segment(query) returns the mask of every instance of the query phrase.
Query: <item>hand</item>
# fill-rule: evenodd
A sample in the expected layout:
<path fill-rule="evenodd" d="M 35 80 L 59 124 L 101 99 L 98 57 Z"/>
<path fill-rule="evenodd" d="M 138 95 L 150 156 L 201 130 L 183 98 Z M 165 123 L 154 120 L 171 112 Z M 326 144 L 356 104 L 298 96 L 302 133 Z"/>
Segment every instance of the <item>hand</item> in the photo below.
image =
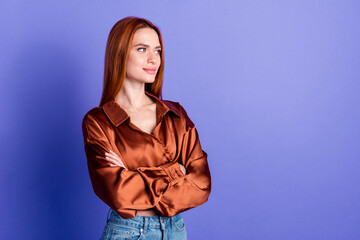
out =
<path fill-rule="evenodd" d="M 110 152 L 107 152 L 105 153 L 106 157 L 106 161 L 107 159 L 110 163 L 111 161 L 110 165 L 111 167 L 115 166 L 119 166 L 124 168 L 127 169 L 119 156 L 112 151 L 110 149 Z"/>
<path fill-rule="evenodd" d="M 185 167 L 181 164 L 179 164 L 180 166 L 180 168 L 184 175 L 186 175 L 186 171 Z"/>

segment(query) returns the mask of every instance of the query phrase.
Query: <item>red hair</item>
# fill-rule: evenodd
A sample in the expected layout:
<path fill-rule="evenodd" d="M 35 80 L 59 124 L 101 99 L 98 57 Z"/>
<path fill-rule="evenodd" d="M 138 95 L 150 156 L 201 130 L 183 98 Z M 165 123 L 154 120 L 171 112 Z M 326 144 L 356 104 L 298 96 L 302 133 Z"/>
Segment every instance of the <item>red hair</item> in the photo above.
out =
<path fill-rule="evenodd" d="M 104 82 L 102 95 L 100 103 L 100 106 L 115 97 L 121 89 L 126 75 L 127 63 L 133 37 L 136 30 L 143 28 L 150 28 L 156 31 L 158 35 L 160 44 L 162 48 L 161 55 L 161 63 L 154 81 L 153 83 L 145 83 L 145 91 L 149 92 L 162 99 L 162 87 L 164 67 L 164 56 L 162 36 L 158 27 L 153 24 L 148 20 L 142 18 L 132 17 L 127 17 L 120 20 L 113 26 L 109 34 L 106 47 L 105 55 L 104 78 Z"/>

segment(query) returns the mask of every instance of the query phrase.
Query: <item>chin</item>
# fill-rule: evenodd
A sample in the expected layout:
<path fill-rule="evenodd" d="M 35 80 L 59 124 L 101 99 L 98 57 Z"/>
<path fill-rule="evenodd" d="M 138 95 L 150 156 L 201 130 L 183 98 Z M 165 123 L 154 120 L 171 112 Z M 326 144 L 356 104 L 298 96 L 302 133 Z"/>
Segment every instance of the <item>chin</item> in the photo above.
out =
<path fill-rule="evenodd" d="M 150 84 L 154 82 L 155 80 L 155 76 L 154 78 L 144 77 L 135 77 L 137 78 L 132 78 L 128 79 L 129 81 L 134 82 L 145 83 Z"/>
<path fill-rule="evenodd" d="M 154 79 L 144 79 L 144 83 L 153 83 L 155 81 L 155 77 Z"/>

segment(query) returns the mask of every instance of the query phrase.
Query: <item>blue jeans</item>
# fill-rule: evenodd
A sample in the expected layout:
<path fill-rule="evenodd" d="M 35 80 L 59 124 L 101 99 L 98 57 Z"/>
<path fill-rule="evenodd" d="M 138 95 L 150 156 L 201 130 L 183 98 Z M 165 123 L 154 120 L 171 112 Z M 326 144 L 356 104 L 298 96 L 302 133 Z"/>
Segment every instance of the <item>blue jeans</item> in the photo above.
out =
<path fill-rule="evenodd" d="M 132 240 L 134 239 L 139 240 L 143 239 L 150 240 L 187 240 L 187 234 L 182 216 L 178 214 L 172 217 L 152 216 L 141 216 L 137 215 L 136 217 L 129 219 L 125 219 L 123 218 L 113 210 L 110 207 L 109 212 L 111 211 L 110 218 L 107 217 L 107 221 L 105 226 L 100 240 Z"/>

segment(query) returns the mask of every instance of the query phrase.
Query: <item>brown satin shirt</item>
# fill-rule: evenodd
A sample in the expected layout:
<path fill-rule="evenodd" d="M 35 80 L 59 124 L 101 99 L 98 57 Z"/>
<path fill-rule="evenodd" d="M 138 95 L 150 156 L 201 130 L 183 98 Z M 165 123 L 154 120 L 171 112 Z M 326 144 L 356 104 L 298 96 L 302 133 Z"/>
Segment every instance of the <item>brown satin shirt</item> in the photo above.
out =
<path fill-rule="evenodd" d="M 199 206 L 207 201 L 211 190 L 211 178 L 207 158 L 207 154 L 201 147 L 198 134 L 194 124 L 188 116 L 184 108 L 177 102 L 162 100 L 148 92 L 144 93 L 156 101 L 156 109 L 157 121 L 156 126 L 151 134 L 146 133 L 130 122 L 130 117 L 114 98 L 106 103 L 101 107 L 93 107 L 83 118 L 82 127 L 88 168 L 91 181 L 95 194 L 122 217 L 128 219 L 136 216 L 136 210 L 154 209 L 162 216 L 170 217 L 189 209 Z M 110 166 L 110 162 L 106 160 L 105 155 L 110 149 L 121 158 L 127 169 L 119 166 Z M 186 167 L 186 176 L 182 173 L 179 163 Z"/>

